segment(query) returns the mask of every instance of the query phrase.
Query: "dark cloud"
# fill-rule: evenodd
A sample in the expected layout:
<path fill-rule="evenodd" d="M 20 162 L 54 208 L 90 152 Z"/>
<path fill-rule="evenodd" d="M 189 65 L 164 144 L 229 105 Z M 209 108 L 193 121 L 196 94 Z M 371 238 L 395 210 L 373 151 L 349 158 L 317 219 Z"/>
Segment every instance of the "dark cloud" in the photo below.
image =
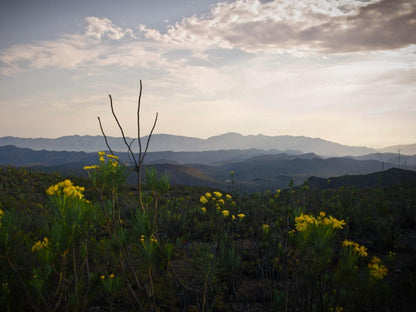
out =
<path fill-rule="evenodd" d="M 377 2 L 369 3 L 362 1 L 363 5 L 354 7 L 343 2 L 337 7 L 335 2 L 331 1 L 332 10 L 339 12 L 335 15 L 321 7 L 325 5 L 325 0 L 320 3 L 315 1 L 315 5 L 303 6 L 282 5 L 286 2 L 260 1 L 260 6 L 255 9 L 247 2 L 238 2 L 238 6 L 223 7 L 224 11 L 218 11 L 211 17 L 217 20 L 217 27 L 212 27 L 207 21 L 211 19 L 193 19 L 191 23 L 185 20 L 181 26 L 175 26 L 177 32 L 185 31 L 196 37 L 207 39 L 218 38 L 234 47 L 249 51 L 256 51 L 266 49 L 287 49 L 308 48 L 328 53 L 361 51 L 370 50 L 398 49 L 416 43 L 416 0 L 382 0 Z M 280 18 L 266 13 L 271 7 Z M 239 15 L 239 19 L 232 18 Z"/>
<path fill-rule="evenodd" d="M 333 52 L 341 51 L 346 52 L 368 50 L 395 49 L 404 47 L 416 43 L 416 1 L 394 0 L 384 0 L 361 8 L 358 13 L 352 16 L 344 17 L 338 17 L 325 24 L 307 29 L 300 33 L 300 39 L 307 41 L 317 41 L 323 49 Z"/>

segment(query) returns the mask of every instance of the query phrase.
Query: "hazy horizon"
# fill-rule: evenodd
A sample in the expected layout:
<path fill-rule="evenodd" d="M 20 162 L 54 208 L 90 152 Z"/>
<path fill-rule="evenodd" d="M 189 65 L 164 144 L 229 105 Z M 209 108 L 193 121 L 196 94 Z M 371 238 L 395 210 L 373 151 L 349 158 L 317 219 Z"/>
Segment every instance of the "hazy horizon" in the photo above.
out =
<path fill-rule="evenodd" d="M 42 1 L 17 0 L 3 5 L 0 15 L 0 137 L 51 138 L 74 135 L 101 135 L 96 116 L 101 117 L 107 136 L 119 137 L 120 133 L 111 115 L 108 94 L 112 95 L 116 111 L 128 137 L 136 137 L 136 108 L 140 78 L 143 82 L 142 113 L 142 136 L 147 135 L 157 111 L 159 118 L 155 133 L 206 138 L 230 132 L 252 135 L 262 134 L 269 136 L 285 135 L 317 138 L 345 145 L 377 148 L 416 143 L 416 37 L 415 24 L 416 0 L 327 0 L 305 0 L 301 1 L 277 0 L 176 1 L 162 0 L 147 1 L 139 0 Z"/>
<path fill-rule="evenodd" d="M 160 133 L 154 132 L 153 135 L 167 135 L 183 137 L 198 139 L 205 140 L 215 137 L 230 134 L 236 134 L 244 136 L 260 136 L 273 137 L 273 135 L 265 135 L 260 133 L 258 134 L 243 134 L 235 132 L 228 132 L 206 137 L 202 137 L 187 135 L 181 135 L 166 133 Z M 343 144 L 339 142 L 327 140 L 327 139 L 319 137 L 310 137 L 306 135 L 301 135 L 292 137 L 304 137 L 314 139 L 319 139 L 330 142 L 340 144 L 345 146 L 358 147 L 364 147 L 371 148 L 376 150 L 378 149 L 382 149 L 390 147 L 408 145 L 415 145 L 416 143 L 401 144 L 397 144 L 382 146 L 353 145 Z M 57 139 L 66 137 L 79 136 L 81 137 L 84 136 L 100 137 L 103 134 L 93 134 L 95 135 L 87 134 L 82 135 L 78 134 L 72 134 L 55 137 L 32 137 L 10 136 L 4 136 L 0 137 L 0 138 L 7 137 L 14 137 L 22 139 Z M 109 138 L 122 138 L 121 134 L 119 135 L 105 135 Z M 282 135 L 274 135 L 277 136 L 293 136 L 291 135 L 280 134 Z M 143 134 L 142 138 L 147 136 L 147 134 Z M 137 137 L 127 136 L 129 138 L 135 138 Z"/>

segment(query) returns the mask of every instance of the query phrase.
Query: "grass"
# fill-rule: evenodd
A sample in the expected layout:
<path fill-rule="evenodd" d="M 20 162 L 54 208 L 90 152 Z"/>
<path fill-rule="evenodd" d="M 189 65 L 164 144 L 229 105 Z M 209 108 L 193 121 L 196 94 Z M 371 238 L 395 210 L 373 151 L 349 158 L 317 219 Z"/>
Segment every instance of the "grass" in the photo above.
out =
<path fill-rule="evenodd" d="M 143 185 L 142 203 L 135 188 L 125 184 L 125 171 L 111 157 L 96 161 L 99 169 L 89 169 L 90 179 L 45 174 L 21 168 L 0 167 L 0 207 L 1 211 L 0 244 L 0 310 L 5 311 L 250 311 L 267 311 L 411 311 L 415 303 L 415 268 L 416 187 L 407 185 L 366 189 L 343 188 L 331 190 L 312 189 L 306 185 L 273 192 L 246 194 L 232 188 L 227 192 L 200 187 L 169 186 L 166 178 L 149 171 Z M 66 180 L 67 190 L 64 194 L 65 183 L 60 184 L 59 191 L 46 193 L 47 189 Z M 68 190 L 76 185 L 83 196 L 73 196 Z M 388 274 L 376 274 L 374 270 L 383 266 Z M 345 246 L 345 240 L 357 245 Z"/>

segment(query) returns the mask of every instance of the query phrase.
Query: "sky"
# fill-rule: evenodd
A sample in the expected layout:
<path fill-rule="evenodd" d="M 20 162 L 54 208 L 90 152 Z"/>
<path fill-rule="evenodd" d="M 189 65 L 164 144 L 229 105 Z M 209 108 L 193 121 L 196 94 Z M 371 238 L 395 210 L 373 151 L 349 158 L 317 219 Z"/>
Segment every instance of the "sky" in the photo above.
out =
<path fill-rule="evenodd" d="M 70 0 L 15 0 L 2 2 L 0 16 L 0 136 L 37 137 L 53 138 L 69 135 L 101 135 L 97 115 L 101 118 L 104 130 L 108 136 L 121 136 L 111 113 L 109 95 L 113 98 L 114 109 L 127 136 L 137 137 L 137 105 L 140 79 L 143 83 L 140 125 L 142 136 L 150 131 L 156 112 L 159 118 L 154 132 L 203 138 L 235 131 L 244 135 L 287 135 L 317 137 L 342 144 L 380 148 L 393 145 L 416 143 L 416 0 L 230 0 L 226 1 L 204 0 Z"/>

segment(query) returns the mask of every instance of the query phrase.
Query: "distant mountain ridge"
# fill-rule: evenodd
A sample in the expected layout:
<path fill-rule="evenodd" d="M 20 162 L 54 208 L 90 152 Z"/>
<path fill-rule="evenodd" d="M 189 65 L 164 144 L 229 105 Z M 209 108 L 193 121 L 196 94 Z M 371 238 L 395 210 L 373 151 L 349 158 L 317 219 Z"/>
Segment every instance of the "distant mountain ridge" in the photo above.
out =
<path fill-rule="evenodd" d="M 339 157 L 323 158 L 313 153 L 299 154 L 295 155 L 273 151 L 251 149 L 249 150 L 225 150 L 198 152 L 149 152 L 146 157 L 145 166 L 153 165 L 160 173 L 168 174 L 173 184 L 194 185 L 216 187 L 223 189 L 229 187 L 232 180 L 244 190 L 255 191 L 262 191 L 267 189 L 286 188 L 292 179 L 296 185 L 303 183 L 311 176 L 326 178 L 347 175 L 367 174 L 399 166 L 398 164 L 383 162 L 375 157 L 386 160 L 395 154 L 376 154 L 359 157 Z M 67 174 L 82 175 L 87 176 L 83 166 L 95 164 L 97 160 L 97 153 L 58 151 L 38 151 L 10 146 L 0 146 L 0 166 L 9 165 L 27 167 L 48 172 L 56 171 Z M 130 163 L 126 152 L 117 153 L 121 162 Z M 416 164 L 416 155 L 406 157 L 408 164 Z M 408 165 L 408 169 L 416 171 L 416 165 Z M 131 183 L 135 182 L 134 175 L 129 176 L 133 179 Z M 230 174 L 231 170 L 235 173 L 232 178 Z"/>
<path fill-rule="evenodd" d="M 302 136 L 296 136 L 282 135 L 278 136 L 254 135 L 242 135 L 238 133 L 226 133 L 221 135 L 211 137 L 207 139 L 203 139 L 192 137 L 180 136 L 165 134 L 154 134 L 151 139 L 149 151 L 155 152 L 162 151 L 185 152 L 212 151 L 216 150 L 247 149 L 277 150 L 291 154 L 313 153 L 324 156 L 357 156 L 369 154 L 378 152 L 376 150 L 362 146 L 349 146 L 317 138 L 313 138 Z M 56 138 L 57 139 L 5 137 L 0 138 L 0 146 L 11 145 L 18 147 L 36 150 L 63 151 L 76 151 L 93 152 L 107 149 L 103 136 L 83 136 L 75 135 Z M 127 151 L 122 138 L 112 137 L 108 137 L 109 144 L 114 151 Z M 136 151 L 138 146 L 136 139 L 132 146 Z M 143 145 L 147 142 L 148 136 L 142 138 Z M 133 141 L 132 137 L 127 139 L 129 143 Z"/>

